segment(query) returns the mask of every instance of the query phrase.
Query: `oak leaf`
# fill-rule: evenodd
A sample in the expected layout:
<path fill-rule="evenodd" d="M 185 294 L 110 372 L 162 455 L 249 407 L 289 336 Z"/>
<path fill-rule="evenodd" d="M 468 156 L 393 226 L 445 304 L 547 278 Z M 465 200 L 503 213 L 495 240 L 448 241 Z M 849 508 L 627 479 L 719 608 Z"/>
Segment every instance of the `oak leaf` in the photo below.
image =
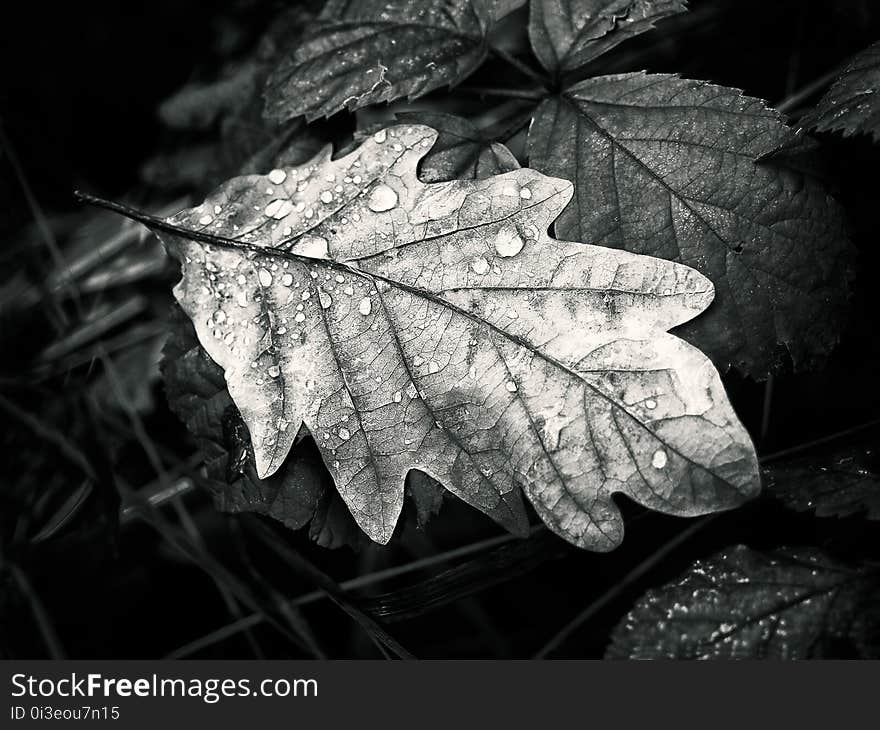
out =
<path fill-rule="evenodd" d="M 230 179 L 199 205 L 164 221 L 123 209 L 152 227 L 182 264 L 183 275 L 174 292 L 209 356 L 223 368 L 228 391 L 249 431 L 258 477 L 281 470 L 302 425 L 311 432 L 338 490 L 360 527 L 376 542 L 389 541 L 402 508 L 406 473 L 416 468 L 514 532 L 524 534 L 528 524 L 520 495 L 523 491 L 548 526 L 575 545 L 609 551 L 623 540 L 622 517 L 611 496 L 618 492 L 649 508 L 681 516 L 732 508 L 757 493 L 759 483 L 754 446 L 733 411 L 712 363 L 695 348 L 666 332 L 702 312 L 713 299 L 712 282 L 688 266 L 618 250 L 552 239 L 546 230 L 573 195 L 571 183 L 525 168 L 484 179 L 425 184 L 416 175 L 418 161 L 433 145 L 437 132 L 422 125 L 382 129 L 349 154 L 333 160 L 328 149 L 308 164 Z"/>

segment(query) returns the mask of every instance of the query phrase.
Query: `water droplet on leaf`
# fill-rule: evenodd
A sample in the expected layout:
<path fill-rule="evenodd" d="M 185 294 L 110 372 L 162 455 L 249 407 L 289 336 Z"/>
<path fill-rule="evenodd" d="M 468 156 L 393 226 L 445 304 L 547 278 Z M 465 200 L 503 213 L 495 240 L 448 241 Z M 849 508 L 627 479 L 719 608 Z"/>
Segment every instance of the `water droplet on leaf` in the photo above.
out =
<path fill-rule="evenodd" d="M 328 240 L 320 236 L 308 235 L 304 235 L 299 240 L 294 247 L 295 253 L 312 258 L 327 258 L 328 252 Z"/>
<path fill-rule="evenodd" d="M 288 200 L 280 199 L 276 199 L 272 201 L 265 207 L 264 214 L 268 217 L 280 220 L 284 218 L 293 211 L 293 204 Z"/>
<path fill-rule="evenodd" d="M 479 275 L 484 275 L 489 272 L 490 266 L 486 258 L 482 256 L 478 256 L 471 261 L 471 266 L 475 273 Z"/>
<path fill-rule="evenodd" d="M 518 254 L 524 246 L 524 242 L 516 228 L 512 226 L 505 226 L 498 231 L 494 239 L 494 247 L 499 256 L 504 257 L 512 257 Z"/>
<path fill-rule="evenodd" d="M 384 212 L 392 209 L 398 204 L 398 196 L 395 190 L 385 184 L 381 184 L 373 188 L 369 196 L 367 205 L 373 212 Z"/>

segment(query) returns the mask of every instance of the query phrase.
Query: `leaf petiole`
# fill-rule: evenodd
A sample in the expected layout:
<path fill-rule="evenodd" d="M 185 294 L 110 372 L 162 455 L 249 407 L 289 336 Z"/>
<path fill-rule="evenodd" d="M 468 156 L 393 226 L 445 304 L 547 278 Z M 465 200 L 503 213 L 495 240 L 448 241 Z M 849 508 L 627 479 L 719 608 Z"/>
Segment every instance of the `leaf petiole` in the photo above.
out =
<path fill-rule="evenodd" d="M 533 69 L 527 64 L 508 52 L 494 46 L 490 46 L 490 53 L 519 71 L 524 75 L 540 84 L 546 91 L 548 79 L 538 72 Z"/>

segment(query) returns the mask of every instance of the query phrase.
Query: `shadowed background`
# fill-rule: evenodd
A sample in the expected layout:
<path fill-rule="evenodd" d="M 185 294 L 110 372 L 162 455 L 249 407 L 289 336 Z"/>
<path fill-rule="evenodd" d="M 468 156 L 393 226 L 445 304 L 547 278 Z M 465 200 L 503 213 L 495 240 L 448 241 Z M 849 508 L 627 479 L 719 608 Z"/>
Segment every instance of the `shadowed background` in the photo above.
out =
<path fill-rule="evenodd" d="M 0 479 L 0 657 L 226 657 L 380 657 L 382 640 L 320 593 L 356 588 L 349 610 L 378 616 L 399 644 L 418 657 L 527 657 L 550 647 L 554 656 L 601 657 L 610 630 L 647 588 L 669 580 L 695 559 L 727 545 L 832 544 L 843 553 L 877 537 L 871 524 L 856 520 L 815 521 L 766 500 L 718 518 L 676 540 L 691 523 L 622 506 L 629 519 L 625 544 L 609 556 L 577 552 L 541 530 L 528 542 L 511 540 L 483 516 L 450 498 L 427 527 L 410 519 L 390 547 L 324 549 L 300 533 L 266 539 L 259 525 L 218 512 L 196 486 L 198 455 L 189 435 L 168 408 L 158 374 L 158 353 L 177 275 L 152 242 L 111 216 L 80 209 L 70 194 L 77 187 L 156 211 L 180 206 L 219 183 L 211 156 L 195 154 L 223 133 L 209 124 L 199 132 L 175 130 L 159 118 L 159 105 L 183 85 L 214 78 L 222 66 L 243 62 L 278 11 L 291 3 L 238 1 L 219 11 L 188 2 L 24 4 L 0 31 L 0 417 L 3 469 Z M 880 36 L 880 10 L 867 0 L 691 0 L 692 13 L 665 21 L 660 30 L 624 44 L 596 65 L 596 73 L 648 68 L 733 86 L 799 113 L 826 88 L 813 84 Z M 867 140 L 826 136 L 819 166 L 847 211 L 861 259 L 849 325 L 827 368 L 817 373 L 778 376 L 769 385 L 726 376 L 731 399 L 763 455 L 807 444 L 880 416 L 880 345 L 876 337 L 877 300 L 870 281 L 877 266 L 877 148 Z M 339 114 L 321 129 L 340 143 L 350 135 L 353 120 Z M 89 271 L 72 286 L 56 281 L 62 263 L 81 262 Z M 490 64 L 463 85 L 495 83 L 508 69 Z M 155 497 L 156 506 L 137 517 L 132 496 Z M 588 611 L 579 628 L 556 638 L 570 619 Z M 117 268 L 103 268 L 107 244 L 118 257 Z M 858 436 L 876 442 L 876 429 Z"/>

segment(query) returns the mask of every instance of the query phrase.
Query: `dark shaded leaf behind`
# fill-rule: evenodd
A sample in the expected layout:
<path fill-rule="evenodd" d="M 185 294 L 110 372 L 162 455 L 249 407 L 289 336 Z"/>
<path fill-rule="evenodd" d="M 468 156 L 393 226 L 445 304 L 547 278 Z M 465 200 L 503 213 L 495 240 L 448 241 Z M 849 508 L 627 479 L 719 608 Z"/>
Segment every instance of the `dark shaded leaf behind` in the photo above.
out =
<path fill-rule="evenodd" d="M 877 569 L 846 565 L 813 548 L 782 549 L 766 554 L 739 545 L 695 563 L 677 580 L 647 593 L 615 629 L 605 658 L 622 659 L 803 659 L 845 655 L 864 657 L 878 656 L 880 633 L 877 611 L 880 600 Z"/>
<path fill-rule="evenodd" d="M 787 352 L 797 369 L 820 363 L 838 339 L 846 303 L 852 253 L 840 208 L 816 181 L 789 169 L 755 161 L 780 147 L 791 135 L 780 116 L 761 101 L 744 96 L 737 90 L 663 74 L 630 73 L 588 79 L 541 103 L 529 134 L 530 163 L 539 170 L 574 181 L 576 196 L 555 223 L 556 235 L 686 263 L 714 282 L 717 297 L 707 313 L 677 331 L 709 354 L 722 370 L 732 365 L 759 379 L 776 368 Z"/>
<path fill-rule="evenodd" d="M 861 134 L 871 135 L 875 142 L 880 142 L 880 101 L 877 96 L 880 91 L 880 41 L 857 55 L 847 66 L 841 75 L 822 99 L 814 110 L 801 120 L 801 125 L 805 128 L 824 132 L 829 131 L 841 131 L 846 136 Z"/>

